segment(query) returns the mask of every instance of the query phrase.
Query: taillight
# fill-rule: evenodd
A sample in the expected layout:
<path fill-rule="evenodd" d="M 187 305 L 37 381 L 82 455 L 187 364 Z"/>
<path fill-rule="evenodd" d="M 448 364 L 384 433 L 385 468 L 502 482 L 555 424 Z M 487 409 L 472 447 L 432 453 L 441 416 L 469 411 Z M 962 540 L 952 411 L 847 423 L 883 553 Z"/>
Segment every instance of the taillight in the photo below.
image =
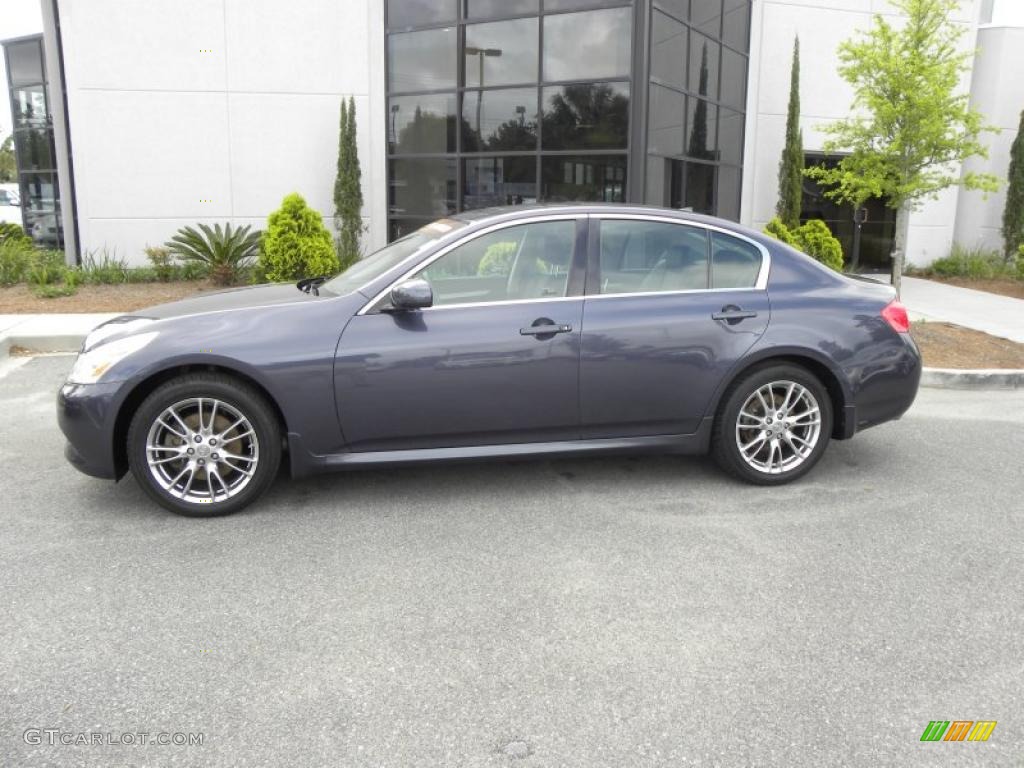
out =
<path fill-rule="evenodd" d="M 899 300 L 894 300 L 883 308 L 880 314 L 885 321 L 898 333 L 908 333 L 910 324 L 906 308 Z"/>

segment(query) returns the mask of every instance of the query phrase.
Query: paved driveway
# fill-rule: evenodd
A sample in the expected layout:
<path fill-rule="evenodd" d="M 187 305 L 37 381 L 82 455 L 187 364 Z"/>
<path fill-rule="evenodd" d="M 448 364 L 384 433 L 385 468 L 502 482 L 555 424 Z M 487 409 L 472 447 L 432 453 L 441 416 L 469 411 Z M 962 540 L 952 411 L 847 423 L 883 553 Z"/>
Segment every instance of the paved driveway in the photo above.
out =
<path fill-rule="evenodd" d="M 924 392 L 906 419 L 833 446 L 812 476 L 792 487 L 768 490 L 737 485 L 704 461 L 677 457 L 592 459 L 377 471 L 279 483 L 261 505 L 239 516 L 207 521 L 180 519 L 151 506 L 131 480 L 116 486 L 80 476 L 63 462 L 52 397 L 72 358 L 36 358 L 0 379 L 0 761 L 3 765 L 339 766 L 1019 765 L 1024 748 L 1024 616 L 1022 606 L 1024 393 Z M 203 733 L 203 746 L 73 745 L 25 744 L 27 728 L 96 733 L 105 741 L 136 733 Z M 987 743 L 920 743 L 926 724 L 933 720 L 998 720 Z"/>

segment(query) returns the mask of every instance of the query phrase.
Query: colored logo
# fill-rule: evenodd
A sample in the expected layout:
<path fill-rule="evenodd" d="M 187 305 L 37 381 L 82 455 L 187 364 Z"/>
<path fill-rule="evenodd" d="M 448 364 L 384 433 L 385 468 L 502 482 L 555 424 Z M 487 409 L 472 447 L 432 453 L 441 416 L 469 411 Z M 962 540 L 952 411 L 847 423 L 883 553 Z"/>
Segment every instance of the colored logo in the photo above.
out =
<path fill-rule="evenodd" d="M 998 721 L 930 721 L 921 736 L 920 741 L 987 741 Z"/>

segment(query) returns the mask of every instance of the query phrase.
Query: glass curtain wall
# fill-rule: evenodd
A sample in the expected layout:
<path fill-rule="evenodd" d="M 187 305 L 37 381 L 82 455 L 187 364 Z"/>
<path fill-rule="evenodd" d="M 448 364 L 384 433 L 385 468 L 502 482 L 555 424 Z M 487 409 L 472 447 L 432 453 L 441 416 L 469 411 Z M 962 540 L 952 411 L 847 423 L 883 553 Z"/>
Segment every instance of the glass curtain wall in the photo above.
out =
<path fill-rule="evenodd" d="M 688 208 L 734 220 L 739 219 L 751 7 L 750 0 L 653 0 L 651 8 L 645 203 L 675 208 Z"/>
<path fill-rule="evenodd" d="M 387 119 L 389 239 L 393 239 L 443 215 L 468 209 L 546 201 L 625 201 L 632 61 L 633 9 L 630 0 L 387 0 Z"/>
<path fill-rule="evenodd" d="M 62 249 L 64 242 L 61 217 L 52 121 L 48 100 L 43 52 L 43 38 L 39 36 L 9 42 L 4 45 L 8 77 L 8 86 L 11 104 L 13 134 L 23 220 L 26 232 L 39 244 Z"/>

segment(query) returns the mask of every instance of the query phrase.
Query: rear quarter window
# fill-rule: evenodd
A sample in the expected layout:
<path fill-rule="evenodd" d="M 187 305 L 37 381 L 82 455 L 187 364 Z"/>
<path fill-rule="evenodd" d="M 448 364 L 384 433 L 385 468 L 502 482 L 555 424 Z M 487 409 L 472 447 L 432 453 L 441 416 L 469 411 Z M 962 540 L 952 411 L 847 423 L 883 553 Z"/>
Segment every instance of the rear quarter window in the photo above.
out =
<path fill-rule="evenodd" d="M 761 267 L 763 256 L 759 248 L 750 242 L 716 231 L 712 235 L 712 254 L 711 287 L 721 289 L 738 288 L 755 288 Z"/>

